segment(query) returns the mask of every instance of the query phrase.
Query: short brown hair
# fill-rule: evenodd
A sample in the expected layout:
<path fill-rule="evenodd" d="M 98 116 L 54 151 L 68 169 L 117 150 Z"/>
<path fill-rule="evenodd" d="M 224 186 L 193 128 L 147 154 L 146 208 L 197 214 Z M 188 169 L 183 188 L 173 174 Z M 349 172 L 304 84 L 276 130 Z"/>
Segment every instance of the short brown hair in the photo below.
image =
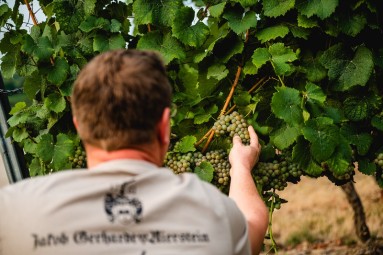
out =
<path fill-rule="evenodd" d="M 114 50 L 98 55 L 87 64 L 80 72 L 75 82 L 71 99 L 72 111 L 78 122 L 78 133 L 83 141 L 108 151 L 122 149 L 151 142 L 154 138 L 156 125 L 160 119 L 165 108 L 171 106 L 171 88 L 162 59 L 157 53 L 150 51 L 128 50 Z"/>

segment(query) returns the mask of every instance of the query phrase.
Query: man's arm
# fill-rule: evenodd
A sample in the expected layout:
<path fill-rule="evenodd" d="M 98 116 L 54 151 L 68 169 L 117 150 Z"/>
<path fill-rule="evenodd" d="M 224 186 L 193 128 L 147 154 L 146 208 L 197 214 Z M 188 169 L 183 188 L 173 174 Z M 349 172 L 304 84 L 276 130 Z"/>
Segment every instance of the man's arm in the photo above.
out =
<path fill-rule="evenodd" d="M 268 225 L 268 209 L 258 193 L 256 186 L 251 175 L 251 171 L 258 161 L 261 148 L 256 134 L 252 126 L 249 126 L 250 142 L 250 146 L 243 145 L 239 136 L 235 136 L 233 139 L 233 147 L 230 153 L 229 158 L 231 165 L 230 175 L 231 179 L 229 197 L 235 201 L 247 220 L 250 244 L 251 246 L 252 254 L 257 254 L 260 252 Z"/>

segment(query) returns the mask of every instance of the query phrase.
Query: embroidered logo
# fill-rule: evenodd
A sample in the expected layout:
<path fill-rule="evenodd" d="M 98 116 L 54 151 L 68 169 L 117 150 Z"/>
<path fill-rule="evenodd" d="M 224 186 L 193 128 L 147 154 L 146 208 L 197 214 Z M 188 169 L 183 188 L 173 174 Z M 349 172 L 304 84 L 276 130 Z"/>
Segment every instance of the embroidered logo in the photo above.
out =
<path fill-rule="evenodd" d="M 136 188 L 134 184 L 134 180 L 129 182 L 124 182 L 121 186 L 113 187 L 111 191 L 105 195 L 104 201 L 105 211 L 110 222 L 114 222 L 116 221 L 124 225 L 130 224 L 131 222 L 137 223 L 141 222 L 142 218 L 142 210 L 143 210 L 141 201 L 133 195 L 136 193 Z"/>

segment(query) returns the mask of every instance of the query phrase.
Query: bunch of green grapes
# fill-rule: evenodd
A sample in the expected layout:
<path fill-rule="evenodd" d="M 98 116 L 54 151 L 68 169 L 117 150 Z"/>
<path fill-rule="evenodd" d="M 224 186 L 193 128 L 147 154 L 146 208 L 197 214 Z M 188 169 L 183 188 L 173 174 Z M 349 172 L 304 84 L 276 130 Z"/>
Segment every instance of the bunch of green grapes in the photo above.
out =
<path fill-rule="evenodd" d="M 379 153 L 375 159 L 374 158 L 374 162 L 382 171 L 383 169 L 383 153 Z M 383 179 L 383 170 L 380 175 L 380 178 Z"/>
<path fill-rule="evenodd" d="M 248 130 L 248 124 L 246 120 L 242 115 L 235 111 L 228 115 L 226 115 L 220 116 L 213 126 L 213 129 L 217 137 L 220 136 L 228 135 L 233 138 L 236 134 L 240 136 L 244 144 L 249 144 L 250 138 Z"/>
<path fill-rule="evenodd" d="M 184 154 L 180 153 L 168 153 L 165 159 L 165 165 L 169 168 L 175 173 L 178 174 L 186 172 L 192 172 L 192 168 L 194 163 L 193 154 L 191 153 Z"/>
<path fill-rule="evenodd" d="M 196 158 L 196 165 L 197 167 L 200 163 L 205 161 L 210 163 L 213 166 L 214 170 L 213 180 L 212 182 L 215 186 L 221 190 L 225 190 L 229 187 L 230 179 L 230 164 L 228 160 L 228 154 L 223 150 L 212 150 L 203 155 Z"/>
<path fill-rule="evenodd" d="M 230 173 L 230 166 L 227 153 L 223 150 L 214 150 L 207 152 L 204 156 L 201 152 L 187 153 L 183 154 L 178 152 L 168 152 L 164 162 L 164 165 L 172 170 L 176 174 L 187 172 L 193 172 L 193 170 L 203 162 L 208 162 L 213 166 L 214 170 L 212 183 L 218 188 L 223 191 L 228 189 L 230 178 L 229 171 Z"/>
<path fill-rule="evenodd" d="M 383 153 L 379 153 L 375 159 L 374 158 L 374 163 L 377 164 L 383 171 Z"/>
<path fill-rule="evenodd" d="M 69 161 L 71 162 L 73 168 L 85 168 L 86 166 L 86 154 L 83 148 L 80 145 L 75 148 L 75 150 L 74 155 L 69 157 Z"/>
<path fill-rule="evenodd" d="M 283 155 L 281 155 L 276 159 L 271 162 L 258 162 L 258 163 L 253 171 L 253 176 L 258 186 L 262 187 L 262 191 L 279 190 L 283 190 L 288 184 L 288 182 L 294 182 L 298 180 L 303 173 L 302 169 L 299 169 L 298 165 L 292 162 L 291 158 Z"/>

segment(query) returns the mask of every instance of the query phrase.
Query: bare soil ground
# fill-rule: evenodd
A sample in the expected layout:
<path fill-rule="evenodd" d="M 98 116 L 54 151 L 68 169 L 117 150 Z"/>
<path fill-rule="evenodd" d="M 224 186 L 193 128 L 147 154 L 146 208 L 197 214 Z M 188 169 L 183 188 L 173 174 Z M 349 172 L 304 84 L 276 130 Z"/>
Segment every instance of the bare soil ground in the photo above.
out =
<path fill-rule="evenodd" d="M 289 202 L 282 205 L 282 208 L 274 213 L 272 227 L 274 238 L 278 246 L 279 254 L 293 255 L 294 254 L 305 255 L 324 254 L 343 255 L 348 254 L 352 255 L 357 254 L 383 254 L 383 251 L 378 250 L 370 251 L 367 246 L 359 241 L 354 231 L 353 212 L 341 188 L 334 185 L 326 178 L 313 179 L 304 177 L 298 184 L 291 184 L 283 191 L 278 194 Z M 363 204 L 366 216 L 366 220 L 372 237 L 380 244 L 383 238 L 383 204 L 382 189 L 380 189 L 372 177 L 357 173 L 355 176 L 355 187 L 360 197 Z M 266 251 L 261 254 L 268 254 Z"/>

